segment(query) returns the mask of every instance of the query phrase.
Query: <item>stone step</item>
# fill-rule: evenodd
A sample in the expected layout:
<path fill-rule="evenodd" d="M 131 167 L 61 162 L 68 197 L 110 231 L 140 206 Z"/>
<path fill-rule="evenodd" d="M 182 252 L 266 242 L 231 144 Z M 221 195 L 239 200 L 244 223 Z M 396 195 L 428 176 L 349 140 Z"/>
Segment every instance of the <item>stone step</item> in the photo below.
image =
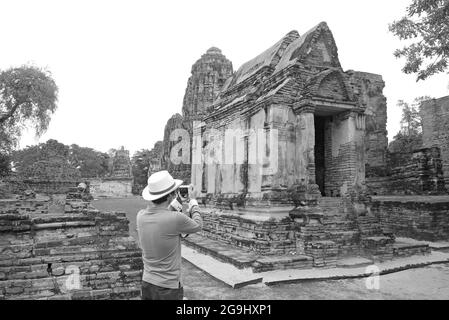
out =
<path fill-rule="evenodd" d="M 337 267 L 342 268 L 354 268 L 365 267 L 373 264 L 373 261 L 369 259 L 361 257 L 348 257 L 343 259 L 339 259 L 337 262 Z"/>
<path fill-rule="evenodd" d="M 259 257 L 259 255 L 231 245 L 226 244 L 222 241 L 212 240 L 197 234 L 193 234 L 183 239 L 183 243 L 187 246 L 192 248 L 200 252 L 211 256 L 222 262 L 230 263 L 240 269 L 249 268 Z"/>
<path fill-rule="evenodd" d="M 449 241 L 435 241 L 437 242 L 425 241 L 417 240 L 410 238 L 401 237 L 397 237 L 396 240 L 399 243 L 417 244 L 421 244 L 428 245 L 429 247 L 432 251 L 436 251 L 449 252 Z"/>
<path fill-rule="evenodd" d="M 252 269 L 254 273 L 270 271 L 274 270 L 297 269 L 309 269 L 313 267 L 313 258 L 309 256 L 303 255 L 289 255 L 287 256 L 273 256 L 263 257 L 256 260 L 253 265 Z"/>
<path fill-rule="evenodd" d="M 400 242 L 396 242 L 393 246 L 393 255 L 396 257 L 405 257 L 415 255 L 423 255 L 428 254 L 432 251 L 428 244 L 413 244 Z"/>
<path fill-rule="evenodd" d="M 66 276 L 71 272 L 71 268 L 75 265 L 78 267 L 81 275 L 89 275 L 96 274 L 100 272 L 108 272 L 134 270 L 140 270 L 142 267 L 142 263 L 141 256 L 136 254 L 134 257 L 108 258 L 110 259 L 84 261 L 83 257 L 80 257 L 79 261 L 62 262 L 52 263 L 52 274 L 55 276 Z M 19 280 L 32 279 L 47 278 L 49 275 L 47 271 L 48 263 L 42 263 L 43 259 L 38 259 L 39 263 L 27 265 L 11 265 L 7 267 L 0 267 L 0 281 L 7 280 Z"/>

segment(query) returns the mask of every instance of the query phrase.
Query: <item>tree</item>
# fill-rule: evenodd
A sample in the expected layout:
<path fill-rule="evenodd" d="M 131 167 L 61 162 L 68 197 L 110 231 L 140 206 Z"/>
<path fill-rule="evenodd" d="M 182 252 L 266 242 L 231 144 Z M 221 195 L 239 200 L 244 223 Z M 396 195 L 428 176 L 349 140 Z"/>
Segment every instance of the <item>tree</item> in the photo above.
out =
<path fill-rule="evenodd" d="M 411 152 L 414 150 L 419 149 L 422 145 L 422 120 L 420 114 L 420 107 L 422 102 L 431 99 L 431 98 L 427 96 L 415 98 L 412 104 L 399 100 L 397 105 L 402 109 L 401 128 L 397 135 L 395 136 L 393 141 L 389 145 L 390 152 Z"/>
<path fill-rule="evenodd" d="M 141 149 L 143 150 L 136 151 L 132 157 L 131 161 L 132 165 L 133 183 L 134 183 L 133 190 L 135 194 L 138 194 L 144 187 L 147 183 L 149 164 L 151 156 L 151 151 L 147 149 Z"/>
<path fill-rule="evenodd" d="M 48 160 L 54 158 L 58 158 L 67 159 L 69 152 L 69 148 L 65 145 L 55 140 L 51 139 L 46 142 L 38 144 L 39 145 L 27 146 L 26 148 L 12 152 L 12 158 L 16 172 L 19 174 L 21 174 L 36 163 L 43 160 Z"/>
<path fill-rule="evenodd" d="M 10 163 L 10 159 L 9 155 L 0 153 L 0 178 L 6 176 L 10 173 L 11 169 Z"/>
<path fill-rule="evenodd" d="M 68 179 L 71 177 L 75 178 L 80 177 L 85 178 L 100 177 L 106 175 L 108 168 L 108 155 L 90 148 L 81 147 L 75 144 L 68 146 L 61 143 L 55 140 L 49 140 L 38 145 L 30 146 L 12 153 L 12 158 L 16 172 L 20 175 L 26 177 L 33 177 L 48 178 L 50 174 L 44 167 L 44 163 L 50 163 L 50 166 L 55 167 L 60 170 L 59 177 L 64 177 Z M 65 170 L 65 172 L 60 171 Z"/>
<path fill-rule="evenodd" d="M 57 100 L 58 88 L 49 71 L 44 70 L 34 66 L 23 66 L 18 68 L 11 68 L 5 71 L 0 72 L 0 152 L 10 151 L 17 143 L 20 137 L 22 129 L 27 125 L 31 125 L 34 129 L 37 136 L 39 136 L 47 130 L 50 120 L 50 118 L 57 108 Z"/>
<path fill-rule="evenodd" d="M 395 21 L 389 26 L 389 30 L 401 40 L 412 40 L 416 41 L 401 49 L 397 49 L 394 54 L 396 58 L 405 57 L 406 63 L 402 70 L 405 74 L 417 73 L 417 81 L 425 79 L 435 74 L 445 71 L 448 67 L 449 55 L 449 0 L 413 0 L 411 5 L 407 9 L 407 15 L 397 21 Z"/>
<path fill-rule="evenodd" d="M 147 184 L 147 180 L 149 175 L 153 171 L 160 171 L 160 162 L 162 154 L 162 142 L 158 140 L 155 144 L 152 150 L 144 149 L 135 152 L 131 160 L 132 164 L 132 172 L 134 180 L 133 193 L 136 194 L 140 194 L 143 189 Z"/>
<path fill-rule="evenodd" d="M 14 165 L 17 174 L 24 179 L 58 180 L 77 180 L 80 176 L 80 172 L 72 165 L 68 162 L 69 151 L 69 147 L 55 140 L 49 140 L 45 143 L 33 146 L 30 146 L 12 153 L 12 158 Z"/>
<path fill-rule="evenodd" d="M 101 177 L 106 175 L 108 171 L 108 162 L 109 158 L 108 154 L 100 152 L 90 148 L 82 147 L 75 144 L 70 146 L 69 155 L 69 160 L 70 164 L 79 170 L 82 177 L 87 178 Z"/>

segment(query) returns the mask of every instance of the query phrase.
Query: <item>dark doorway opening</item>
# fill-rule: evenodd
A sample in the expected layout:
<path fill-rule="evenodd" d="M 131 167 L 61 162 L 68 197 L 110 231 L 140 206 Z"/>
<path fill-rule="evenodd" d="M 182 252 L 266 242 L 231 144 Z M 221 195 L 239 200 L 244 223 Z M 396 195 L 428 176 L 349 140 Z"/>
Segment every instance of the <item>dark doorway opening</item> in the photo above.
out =
<path fill-rule="evenodd" d="M 319 187 L 320 193 L 321 191 L 322 196 L 326 196 L 325 191 L 325 131 L 325 127 L 326 117 L 314 116 L 315 136 L 315 146 L 314 150 L 315 160 L 315 179 L 316 183 Z"/>

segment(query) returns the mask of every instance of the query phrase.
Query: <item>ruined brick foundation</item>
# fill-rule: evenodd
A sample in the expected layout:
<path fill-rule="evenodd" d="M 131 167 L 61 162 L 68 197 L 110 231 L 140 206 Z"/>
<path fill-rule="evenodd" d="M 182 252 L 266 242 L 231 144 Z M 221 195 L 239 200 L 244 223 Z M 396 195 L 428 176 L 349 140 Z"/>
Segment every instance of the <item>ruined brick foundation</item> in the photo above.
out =
<path fill-rule="evenodd" d="M 413 238 L 419 240 L 434 241 L 449 240 L 449 197 L 425 197 L 425 199 L 417 199 L 415 196 L 414 199 L 389 197 L 380 197 L 373 202 L 372 211 L 378 218 L 384 228 L 389 230 L 398 236 Z"/>
<path fill-rule="evenodd" d="M 49 201 L 35 200 L 0 200 L 0 299 L 126 299 L 139 297 L 142 271 L 141 252 L 133 238 L 129 236 L 128 221 L 124 213 L 103 213 L 90 207 L 88 203 L 68 197 L 66 205 L 67 211 L 54 214 L 48 213 Z M 76 288 L 75 277 L 79 273 L 80 287 Z"/>
<path fill-rule="evenodd" d="M 429 247 L 425 245 L 411 248 L 396 243 L 394 233 L 384 223 L 384 219 L 366 209 L 362 210 L 353 205 L 350 199 L 338 198 L 321 198 L 319 207 L 305 209 L 303 213 L 293 212 L 288 216 L 267 216 L 227 211 L 218 211 L 205 210 L 203 216 L 204 222 L 202 236 L 211 239 L 219 241 L 260 257 L 252 267 L 255 272 L 289 268 L 336 267 L 338 260 L 348 257 L 359 256 L 376 261 L 382 261 L 415 254 L 426 254 L 430 252 Z M 194 240 L 187 240 L 188 244 L 195 246 Z M 216 256 L 213 252 L 205 252 Z"/>

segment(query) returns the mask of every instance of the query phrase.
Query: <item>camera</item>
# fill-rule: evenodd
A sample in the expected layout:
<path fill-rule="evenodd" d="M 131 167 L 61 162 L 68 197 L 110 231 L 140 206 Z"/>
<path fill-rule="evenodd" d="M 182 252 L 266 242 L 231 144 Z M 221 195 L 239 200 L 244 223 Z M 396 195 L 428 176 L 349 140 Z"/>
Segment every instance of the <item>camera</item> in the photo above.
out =
<path fill-rule="evenodd" d="M 179 191 L 179 195 L 181 199 L 180 199 L 184 204 L 184 202 L 188 202 L 189 194 L 188 192 L 189 186 L 185 185 L 181 185 L 178 189 Z"/>
<path fill-rule="evenodd" d="M 184 211 L 182 207 L 186 206 L 189 201 L 189 194 L 188 189 L 189 191 L 189 186 L 185 185 L 181 185 L 178 189 L 177 192 L 176 197 L 169 205 L 177 211 L 180 212 Z"/>

